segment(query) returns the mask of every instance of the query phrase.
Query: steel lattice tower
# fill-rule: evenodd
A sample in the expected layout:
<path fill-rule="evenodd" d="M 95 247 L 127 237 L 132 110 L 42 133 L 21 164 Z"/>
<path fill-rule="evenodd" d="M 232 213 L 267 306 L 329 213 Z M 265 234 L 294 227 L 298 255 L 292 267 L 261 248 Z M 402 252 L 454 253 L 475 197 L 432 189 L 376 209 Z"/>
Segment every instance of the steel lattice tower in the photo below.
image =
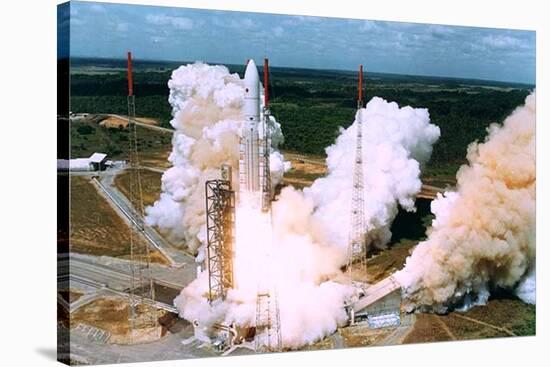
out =
<path fill-rule="evenodd" d="M 256 317 L 255 351 L 263 350 L 277 352 L 282 351 L 282 340 L 278 299 L 276 290 L 273 290 L 265 292 L 258 292 L 257 296 Z"/>
<path fill-rule="evenodd" d="M 132 330 L 142 327 L 153 326 L 157 323 L 156 315 L 148 313 L 145 317 L 137 318 L 137 307 L 141 304 L 144 299 L 155 300 L 155 292 L 154 285 L 150 263 L 150 252 L 147 244 L 139 234 L 144 231 L 143 221 L 144 211 L 143 196 L 139 166 L 139 151 L 137 130 L 137 126 L 134 122 L 135 116 L 135 97 L 133 93 L 132 59 L 131 52 L 128 52 L 128 97 L 127 101 L 128 107 L 129 152 L 129 170 L 130 178 L 129 199 L 137 214 L 136 224 L 132 220 L 130 234 L 130 265 L 131 271 L 130 288 L 129 292 L 130 296 L 130 314 L 129 316 L 130 326 Z"/>
<path fill-rule="evenodd" d="M 351 205 L 350 226 L 348 249 L 349 262 L 348 263 L 348 270 L 351 281 L 353 273 L 352 268 L 354 260 L 359 260 L 359 272 L 364 271 L 366 277 L 367 265 L 366 259 L 367 255 L 365 239 L 365 228 L 364 197 L 363 149 L 362 151 L 363 131 L 362 115 L 363 99 L 362 92 L 363 72 L 363 68 L 360 64 L 358 87 L 358 98 L 356 120 L 356 145 L 353 169 L 353 181 Z"/>
<path fill-rule="evenodd" d="M 231 181 L 225 180 L 210 180 L 205 183 L 206 199 L 207 248 L 207 264 L 209 279 L 209 300 L 210 304 L 219 299 L 225 299 L 228 290 L 234 287 L 233 270 L 233 250 L 235 218 L 235 195 L 231 188 Z"/>

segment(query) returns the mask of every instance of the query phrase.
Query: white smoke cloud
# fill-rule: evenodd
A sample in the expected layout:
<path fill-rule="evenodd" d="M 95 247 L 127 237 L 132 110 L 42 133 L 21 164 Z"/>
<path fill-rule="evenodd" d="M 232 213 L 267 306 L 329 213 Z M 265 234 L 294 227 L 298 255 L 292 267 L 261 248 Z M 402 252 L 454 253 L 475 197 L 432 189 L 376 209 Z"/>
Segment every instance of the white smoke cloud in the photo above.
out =
<path fill-rule="evenodd" d="M 283 189 L 278 200 L 273 203 L 272 215 L 259 212 L 254 208 L 242 203 L 237 209 L 237 221 L 234 265 L 235 289 L 230 290 L 226 300 L 210 306 L 206 300 L 208 289 L 208 275 L 206 270 L 174 299 L 181 316 L 189 320 L 198 320 L 199 324 L 208 329 L 216 322 L 244 327 L 255 326 L 257 290 L 271 289 L 272 285 L 276 288 L 280 314 L 282 343 L 287 348 L 296 348 L 312 343 L 329 335 L 339 326 L 345 325 L 347 318 L 343 302 L 350 297 L 352 290 L 346 285 L 331 280 L 341 274 L 340 265 L 345 260 L 345 253 L 327 243 L 322 226 L 312 215 L 314 207 L 313 202 L 291 187 Z M 269 248 L 270 258 L 263 258 L 262 248 Z"/>
<path fill-rule="evenodd" d="M 536 267 L 533 263 L 532 267 L 519 283 L 515 291 L 517 296 L 525 302 L 531 304 L 536 304 Z"/>
<path fill-rule="evenodd" d="M 414 202 L 416 194 L 421 190 L 420 166 L 430 158 L 432 146 L 440 136 L 439 128 L 430 123 L 428 109 L 416 109 L 409 107 L 400 108 L 395 102 L 390 103 L 375 96 L 361 112 L 363 128 L 363 162 L 365 197 L 365 222 L 367 226 L 367 242 L 380 248 L 388 243 L 391 237 L 390 226 L 398 211 L 398 205 L 411 212 L 415 210 Z M 344 249 L 347 245 L 350 222 L 350 210 L 352 191 L 352 182 L 357 122 L 354 122 L 349 128 L 342 130 L 334 145 L 326 148 L 327 156 L 328 175 L 315 181 L 311 187 L 304 190 L 305 195 L 312 199 L 316 207 L 314 216 L 328 229 L 331 243 Z"/>
<path fill-rule="evenodd" d="M 402 285 L 408 308 L 429 307 L 438 311 L 461 302 L 486 302 L 491 287 L 498 287 L 512 289 L 517 286 L 518 295 L 528 302 L 535 302 L 535 226 L 536 172 L 535 149 L 536 99 L 534 93 L 526 98 L 525 105 L 515 110 L 501 125 L 493 124 L 488 130 L 488 135 L 484 143 L 472 143 L 468 148 L 468 164 L 461 167 L 457 174 L 457 190 L 438 197 L 431 205 L 435 217 L 427 240 L 419 244 L 407 260 L 405 268 L 395 276 Z"/>
<path fill-rule="evenodd" d="M 353 288 L 341 283 L 341 266 L 347 263 L 346 245 L 350 210 L 356 122 L 342 132 L 335 144 L 327 149 L 329 176 L 318 180 L 304 193 L 291 188 L 284 188 L 273 205 L 271 215 L 261 213 L 242 199 L 237 209 L 234 267 L 236 287 L 229 291 L 225 301 L 209 305 L 207 301 L 208 275 L 205 270 L 174 299 L 181 317 L 199 323 L 201 329 L 210 330 L 213 323 L 235 324 L 242 327 L 255 326 L 256 298 L 258 290 L 268 283 L 277 291 L 283 344 L 287 348 L 296 348 L 313 343 L 329 335 L 348 321 L 343 304 L 352 296 Z M 222 160 L 210 158 L 220 152 L 231 152 L 229 161 L 236 167 L 238 142 L 235 130 L 239 128 L 236 111 L 241 105 L 212 90 L 231 91 L 235 88 L 219 82 L 217 67 L 200 66 L 204 72 L 173 76 L 171 99 L 176 115 L 173 124 L 178 130 L 174 138 L 174 150 L 169 159 L 180 169 L 163 177 L 164 203 L 162 198 L 149 213 L 155 218 L 163 218 L 156 224 L 176 225 L 171 231 L 186 239 L 190 236 L 199 242 L 204 239 L 204 179 L 214 174 Z M 430 124 L 427 110 L 402 108 L 375 97 L 362 112 L 364 128 L 365 179 L 369 236 L 383 246 L 389 239 L 389 226 L 396 214 L 398 205 L 414 211 L 414 197 L 420 189 L 420 165 L 430 157 L 432 144 L 439 138 L 439 128 Z M 273 151 L 271 158 L 272 176 L 277 183 L 288 166 L 279 152 Z M 199 91 L 193 88 L 202 77 L 219 86 Z M 175 202 L 179 211 L 174 214 L 163 213 L 170 201 Z M 283 140 L 279 131 L 274 131 L 273 144 Z M 264 260 L 262 250 L 269 249 L 270 257 Z M 192 118 L 182 118 L 192 109 Z M 237 169 L 232 182 L 237 182 Z M 219 135 L 229 133 L 224 140 Z M 214 104 L 218 108 L 209 107 L 208 103 Z M 236 79 L 229 84 L 239 84 Z M 192 107 L 186 104 L 191 99 Z"/>
<path fill-rule="evenodd" d="M 244 119 L 241 110 L 244 98 L 244 84 L 237 74 L 230 74 L 226 67 L 196 63 L 179 67 L 173 72 L 168 84 L 170 91 L 169 98 L 174 118 L 170 121 L 175 130 L 172 142 L 173 148 L 168 160 L 174 165 L 162 175 L 162 193 L 158 201 L 152 206 L 146 209 L 146 223 L 158 227 L 171 241 L 200 255 L 198 261 L 202 260 L 203 251 L 200 250 L 205 234 L 204 182 L 219 177 L 219 168 L 225 162 L 233 167 L 233 182 L 237 182 L 238 150 L 241 127 Z M 283 161 L 283 157 L 276 149 L 283 139 L 279 125 L 273 117 L 271 132 L 273 147 L 270 160 L 274 186 L 282 179 L 283 171 L 289 169 L 289 164 Z"/>
<path fill-rule="evenodd" d="M 354 291 L 340 282 L 341 266 L 346 263 L 347 234 L 349 230 L 354 149 L 357 121 L 347 129 L 343 129 L 335 144 L 327 149 L 328 174 L 303 192 L 285 187 L 273 205 L 272 214 L 262 214 L 242 202 L 238 208 L 234 265 L 236 287 L 228 292 L 227 299 L 212 306 L 207 303 L 208 275 L 205 270 L 174 300 L 182 318 L 192 321 L 197 320 L 206 331 L 216 322 L 246 327 L 255 325 L 256 295 L 266 278 L 278 295 L 283 343 L 286 348 L 298 348 L 322 339 L 347 322 L 344 304 Z M 522 298 L 534 301 L 534 96 L 527 99 L 527 106 L 505 121 L 503 129 L 492 126 L 488 142 L 469 147 L 470 166 L 459 170 L 457 192 L 448 193 L 433 202 L 432 209 L 436 216 L 429 239 L 419 245 L 398 277 L 403 286 L 409 305 L 443 306 L 458 299 L 477 297 L 472 302 L 486 300 L 489 285 L 515 287 Z M 238 182 L 238 143 L 242 120 L 243 84 L 236 74 L 231 75 L 225 67 L 197 63 L 181 67 L 174 72 L 169 83 L 174 127 L 173 150 L 169 158 L 173 165 L 162 177 L 162 196 L 148 211 L 147 221 L 198 254 L 197 261 L 203 261 L 205 234 L 204 181 L 219 176 L 219 165 L 229 163 L 233 168 L 233 183 Z M 360 113 L 364 128 L 365 210 L 369 245 L 384 246 L 391 238 L 390 227 L 399 207 L 414 211 L 414 198 L 421 188 L 420 167 L 430 158 L 432 146 L 439 138 L 439 129 L 430 123 L 428 110 L 402 107 L 374 97 Z M 279 183 L 288 165 L 275 147 L 282 141 L 280 126 L 273 120 L 273 149 L 270 162 L 274 184 Z M 262 249 L 269 249 L 270 259 L 263 259 Z"/>

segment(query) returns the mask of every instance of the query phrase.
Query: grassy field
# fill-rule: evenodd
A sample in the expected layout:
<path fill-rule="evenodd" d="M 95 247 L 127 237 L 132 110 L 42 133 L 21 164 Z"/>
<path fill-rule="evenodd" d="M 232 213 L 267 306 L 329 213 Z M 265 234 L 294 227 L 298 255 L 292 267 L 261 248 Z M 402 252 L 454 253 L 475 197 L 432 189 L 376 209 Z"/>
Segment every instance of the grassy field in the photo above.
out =
<path fill-rule="evenodd" d="M 139 171 L 141 179 L 143 198 L 143 203 L 144 207 L 151 205 L 158 199 L 161 191 L 161 173 L 144 169 L 140 169 Z M 117 175 L 114 181 L 117 188 L 128 198 L 130 198 L 130 188 L 132 176 L 136 177 L 136 175 L 127 170 Z M 137 207 L 138 202 L 131 203 L 136 207 Z"/>
<path fill-rule="evenodd" d="M 127 224 L 98 192 L 90 180 L 84 177 L 75 176 L 71 177 L 70 248 L 71 252 L 101 256 L 107 256 L 123 258 L 130 258 L 130 228 Z M 157 251 L 151 251 L 151 261 L 163 264 L 168 264 L 167 260 Z"/>

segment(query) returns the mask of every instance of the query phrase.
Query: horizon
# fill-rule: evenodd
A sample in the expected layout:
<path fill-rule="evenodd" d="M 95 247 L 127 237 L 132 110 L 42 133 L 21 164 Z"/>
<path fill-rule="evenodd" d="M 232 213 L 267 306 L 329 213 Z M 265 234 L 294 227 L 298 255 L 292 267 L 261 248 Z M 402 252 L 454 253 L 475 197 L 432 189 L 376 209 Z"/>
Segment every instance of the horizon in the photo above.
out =
<path fill-rule="evenodd" d="M 117 59 L 119 50 L 132 50 L 137 59 L 154 61 L 203 60 L 210 63 L 238 65 L 240 60 L 261 58 L 268 55 L 272 64 L 280 67 L 325 70 L 352 71 L 361 63 L 374 73 L 475 80 L 532 85 L 536 85 L 536 33 L 532 31 L 353 19 L 287 15 L 155 6 L 72 1 L 58 8 L 58 35 L 61 27 L 70 27 L 70 57 Z M 60 47 L 58 58 L 69 51 Z M 362 42 L 352 41 L 359 36 Z M 94 32 L 89 31 L 90 26 L 94 26 Z"/>
<path fill-rule="evenodd" d="M 424 78 L 443 79 L 484 82 L 498 83 L 512 85 L 520 85 L 528 87 L 536 87 L 535 83 L 500 80 L 483 79 L 466 77 L 460 77 L 439 75 L 419 74 L 408 74 L 378 71 L 370 71 L 364 68 L 364 75 L 368 76 L 369 74 Z M 210 65 L 235 66 L 242 66 L 244 72 L 245 64 L 226 63 L 214 61 L 197 60 L 193 61 L 187 60 L 172 60 L 136 58 L 132 52 L 132 59 L 134 71 L 140 67 L 135 65 L 140 62 L 175 63 L 181 63 L 180 66 L 200 62 Z M 270 69 L 299 69 L 319 71 L 331 71 L 354 74 L 358 72 L 358 70 L 347 69 L 321 68 L 285 66 L 272 65 L 270 60 Z M 126 63 L 127 57 L 102 57 L 82 55 L 75 55 L 70 57 L 71 59 L 102 60 L 120 61 Z M 263 69 L 263 64 L 257 64 L 259 70 Z"/>

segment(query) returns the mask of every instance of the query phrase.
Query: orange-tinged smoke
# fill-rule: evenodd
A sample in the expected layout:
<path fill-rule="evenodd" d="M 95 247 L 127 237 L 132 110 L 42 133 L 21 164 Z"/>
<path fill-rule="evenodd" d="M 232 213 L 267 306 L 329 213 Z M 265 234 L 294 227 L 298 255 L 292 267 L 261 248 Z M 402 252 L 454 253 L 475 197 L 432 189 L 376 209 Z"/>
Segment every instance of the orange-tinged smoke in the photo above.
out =
<path fill-rule="evenodd" d="M 495 124 L 491 125 L 484 143 L 473 142 L 468 148 L 467 158 L 469 163 L 461 167 L 457 174 L 457 190 L 438 197 L 431 205 L 435 218 L 427 240 L 419 244 L 407 260 L 405 268 L 396 276 L 401 283 L 408 308 L 427 306 L 437 311 L 444 311 L 448 307 L 473 300 L 479 303 L 485 302 L 491 289 L 497 287 L 512 289 L 526 276 L 534 277 L 535 255 L 536 175 L 535 144 L 536 110 L 536 98 L 534 93 L 526 98 L 525 105 L 515 110 L 501 125 Z M 521 290 L 517 293 L 529 301 L 534 301 L 534 283 L 529 281 L 530 291 Z"/>

